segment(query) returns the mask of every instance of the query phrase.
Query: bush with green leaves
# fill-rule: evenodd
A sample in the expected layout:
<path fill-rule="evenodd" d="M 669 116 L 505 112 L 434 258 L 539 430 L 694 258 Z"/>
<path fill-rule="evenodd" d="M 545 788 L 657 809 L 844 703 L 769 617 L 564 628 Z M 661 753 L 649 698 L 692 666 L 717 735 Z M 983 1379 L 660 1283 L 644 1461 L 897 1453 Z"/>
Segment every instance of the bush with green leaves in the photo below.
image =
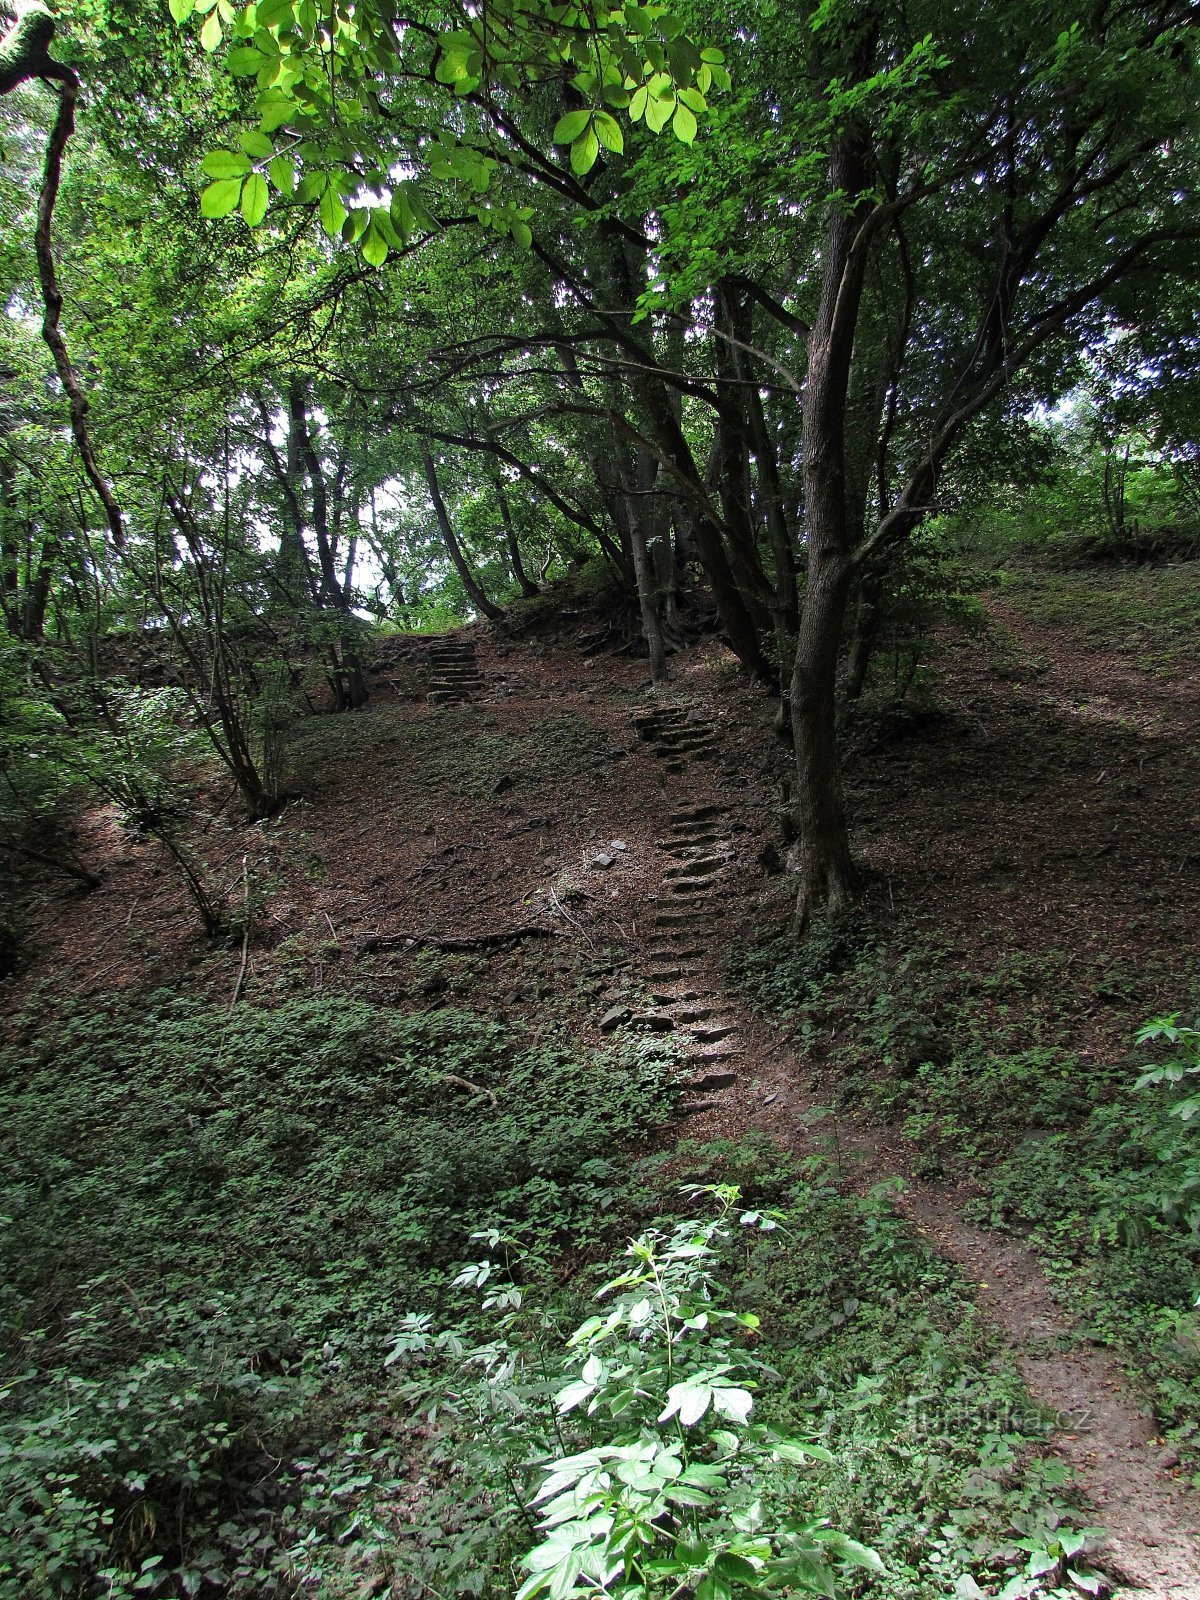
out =
<path fill-rule="evenodd" d="M 142 1594 L 292 1595 L 303 1552 L 353 1538 L 363 1489 L 397 1477 L 396 1445 L 380 1407 L 379 1378 L 401 1308 L 426 1295 L 448 1320 L 469 1322 L 475 1298 L 446 1282 L 470 1232 L 495 1218 L 520 1242 L 528 1272 L 544 1272 L 566 1252 L 605 1254 L 635 1191 L 622 1153 L 665 1116 L 672 1097 L 670 1057 L 606 1046 L 585 1060 L 563 1043 L 536 1041 L 463 1011 L 411 1015 L 346 997 L 299 998 L 274 1009 L 216 1007 L 159 993 L 58 1012 L 49 993 L 36 996 L 0 1056 L 0 1285 L 0 1598 Z"/>
<path fill-rule="evenodd" d="M 529 1337 L 522 1292 L 514 1285 L 489 1290 L 484 1307 L 502 1311 L 500 1335 L 486 1346 L 464 1351 L 456 1337 L 431 1340 L 426 1319 L 411 1317 L 399 1336 L 393 1358 L 439 1346 L 455 1355 L 481 1422 L 520 1417 L 497 1435 L 514 1501 L 513 1521 L 523 1521 L 536 1542 L 516 1560 L 525 1575 L 516 1600 L 562 1600 L 584 1594 L 628 1600 L 687 1594 L 707 1600 L 771 1591 L 836 1594 L 836 1572 L 846 1564 L 881 1573 L 879 1555 L 816 1516 L 798 1516 L 789 1511 L 785 1474 L 831 1456 L 827 1450 L 752 1418 L 757 1387 L 779 1377 L 750 1347 L 760 1325 L 756 1314 L 731 1308 L 718 1268 L 740 1193 L 728 1185 L 693 1189 L 713 1200 L 715 1214 L 643 1233 L 628 1247 L 626 1268 L 598 1291 L 611 1308 L 584 1321 L 558 1350 Z M 735 1219 L 742 1228 L 774 1231 L 779 1214 L 747 1210 Z M 461 1272 L 458 1283 L 481 1285 L 494 1281 L 490 1259 Z"/>

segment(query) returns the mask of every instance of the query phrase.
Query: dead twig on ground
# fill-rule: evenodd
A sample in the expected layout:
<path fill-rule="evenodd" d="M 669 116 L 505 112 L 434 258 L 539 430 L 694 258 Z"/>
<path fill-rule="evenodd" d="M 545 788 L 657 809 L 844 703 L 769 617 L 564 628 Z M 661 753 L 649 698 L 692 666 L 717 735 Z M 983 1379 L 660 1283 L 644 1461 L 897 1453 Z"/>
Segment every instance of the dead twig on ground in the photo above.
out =
<path fill-rule="evenodd" d="M 364 936 L 362 944 L 364 951 L 391 948 L 404 945 L 415 947 L 424 946 L 450 950 L 462 950 L 495 946 L 531 937 L 550 937 L 561 936 L 561 930 L 540 924 L 523 924 L 508 928 L 476 934 L 452 935 L 441 935 L 429 932 L 400 931 L 392 933 L 374 932 Z"/>
<path fill-rule="evenodd" d="M 447 1083 L 467 1090 L 473 1093 L 487 1096 L 493 1109 L 498 1105 L 497 1097 L 491 1089 L 468 1080 L 456 1074 L 448 1073 L 443 1075 L 443 1079 Z"/>
<path fill-rule="evenodd" d="M 552 886 L 550 892 L 551 902 L 556 909 L 571 925 L 575 927 L 588 944 L 590 948 L 595 949 L 594 941 L 583 926 L 564 906 Z"/>

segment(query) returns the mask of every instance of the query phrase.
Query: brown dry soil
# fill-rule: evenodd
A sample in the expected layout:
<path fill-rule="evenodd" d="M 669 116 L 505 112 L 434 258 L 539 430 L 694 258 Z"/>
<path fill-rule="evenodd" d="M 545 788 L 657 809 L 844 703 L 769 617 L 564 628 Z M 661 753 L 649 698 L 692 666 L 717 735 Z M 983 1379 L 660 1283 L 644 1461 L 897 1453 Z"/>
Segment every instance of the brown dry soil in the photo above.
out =
<path fill-rule="evenodd" d="M 674 659 L 672 687 L 653 704 L 639 661 L 589 654 L 578 636 L 508 638 L 480 625 L 456 636 L 480 674 L 461 674 L 466 701 L 453 699 L 455 655 L 411 639 L 381 641 L 371 665 L 375 692 L 363 713 L 305 721 L 293 742 L 291 784 L 304 795 L 272 823 L 246 827 L 220 811 L 202 832 L 201 848 L 231 903 L 251 884 L 254 910 L 242 994 L 262 1000 L 297 989 L 355 985 L 382 1002 L 462 997 L 495 1016 L 529 1017 L 551 995 L 588 1040 L 615 1026 L 672 1026 L 696 1088 L 684 1107 L 687 1133 L 714 1139 L 757 1128 L 802 1151 L 818 1136 L 808 1114 L 829 1098 L 820 1040 L 806 1056 L 725 990 L 724 959 L 732 940 L 758 935 L 785 917 L 789 890 L 777 864 L 783 755 L 770 730 L 773 706 L 713 641 Z M 981 970 L 1016 952 L 1056 952 L 1074 981 L 1078 1053 L 1086 1060 L 1121 1060 L 1137 1021 L 1178 1004 L 1194 962 L 1200 894 L 1200 664 L 1186 657 L 1158 675 L 1065 624 L 1032 623 L 1012 597 L 989 597 L 986 630 L 941 639 L 931 710 L 858 732 L 847 763 L 847 787 L 876 917 L 936 929 L 940 946 Z M 1144 1405 L 1109 1356 L 1078 1338 L 1030 1249 L 963 1221 L 967 1190 L 917 1178 L 918 1158 L 897 1131 L 838 1121 L 836 1133 L 849 1183 L 900 1175 L 909 1180 L 898 1204 L 973 1285 L 980 1308 L 1010 1339 L 1031 1393 L 1061 1417 L 1057 1442 L 1108 1534 L 1102 1562 L 1121 1595 L 1200 1600 L 1200 1506 L 1176 1473 Z M 83 858 L 103 864 L 104 886 L 84 899 L 48 885 L 38 912 L 33 959 L 9 995 L 45 981 L 83 995 L 160 984 L 231 995 L 243 960 L 240 948 L 213 955 L 160 854 L 97 813 L 84 822 Z M 1096 996 L 1115 961 L 1132 975 L 1120 1004 Z"/>

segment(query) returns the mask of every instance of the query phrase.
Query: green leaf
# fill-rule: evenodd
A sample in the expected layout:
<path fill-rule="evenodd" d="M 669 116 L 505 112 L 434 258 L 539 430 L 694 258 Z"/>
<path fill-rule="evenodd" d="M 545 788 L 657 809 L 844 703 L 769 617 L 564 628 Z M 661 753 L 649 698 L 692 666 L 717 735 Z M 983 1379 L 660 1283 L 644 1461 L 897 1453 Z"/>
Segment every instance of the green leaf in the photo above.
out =
<path fill-rule="evenodd" d="M 242 182 L 241 178 L 230 178 L 216 181 L 208 185 L 201 193 L 200 202 L 201 214 L 205 217 L 214 219 L 226 216 L 236 209 L 241 194 Z"/>
<path fill-rule="evenodd" d="M 676 104 L 673 94 L 668 97 L 660 97 L 652 92 L 648 96 L 645 107 L 645 122 L 650 131 L 656 134 L 662 131 L 670 119 Z"/>
<path fill-rule="evenodd" d="M 214 10 L 208 16 L 201 31 L 200 40 L 202 48 L 207 52 L 212 53 L 218 48 L 222 40 L 222 29 L 219 14 Z"/>
<path fill-rule="evenodd" d="M 207 176 L 214 179 L 226 179 L 239 178 L 250 172 L 252 163 L 244 154 L 223 150 L 215 150 L 207 154 L 201 163 L 202 169 Z"/>
<path fill-rule="evenodd" d="M 274 152 L 274 143 L 264 133 L 256 131 L 248 131 L 241 135 L 240 142 L 245 153 L 256 161 L 266 159 L 272 156 Z"/>
<path fill-rule="evenodd" d="M 513 223 L 512 230 L 512 236 L 515 243 L 524 251 L 531 250 L 533 237 L 532 232 L 527 223 L 518 220 Z"/>
<path fill-rule="evenodd" d="M 270 134 L 296 117 L 298 109 L 294 101 L 288 98 L 273 98 L 260 97 L 259 105 L 260 117 L 260 125 L 263 132 Z"/>
<path fill-rule="evenodd" d="M 170 0 L 170 13 L 177 24 L 183 24 L 190 18 L 195 8 L 195 0 Z"/>
<path fill-rule="evenodd" d="M 600 142 L 605 148 L 619 154 L 623 152 L 623 137 L 621 129 L 615 118 L 605 112 L 596 112 L 594 119 L 594 127 Z"/>
<path fill-rule="evenodd" d="M 241 211 L 244 219 L 251 228 L 259 226 L 265 217 L 269 202 L 269 192 L 266 180 L 260 173 L 253 173 L 246 179 L 241 198 Z"/>
<path fill-rule="evenodd" d="M 572 143 L 570 157 L 572 170 L 579 175 L 587 173 L 594 166 L 600 147 L 598 138 L 593 128 L 589 126 L 582 136 Z"/>
<path fill-rule="evenodd" d="M 755 1584 L 761 1575 L 751 1562 L 740 1556 L 726 1551 L 718 1557 L 714 1565 L 714 1572 L 729 1581 L 747 1584 Z"/>
<path fill-rule="evenodd" d="M 782 1582 L 801 1587 L 824 1596 L 828 1600 L 837 1600 L 834 1574 L 825 1561 L 814 1551 L 799 1551 L 774 1565 L 772 1572 L 773 1581 L 777 1583 Z"/>
<path fill-rule="evenodd" d="M 742 1425 L 747 1424 L 753 1404 L 752 1396 L 746 1389 L 735 1387 L 717 1387 L 713 1389 L 712 1402 L 715 1411 Z"/>
<path fill-rule="evenodd" d="M 270 163 L 268 170 L 270 181 L 280 193 L 290 196 L 294 194 L 296 187 L 295 167 L 293 161 L 285 156 L 276 156 Z"/>
<path fill-rule="evenodd" d="M 228 69 L 233 76 L 248 77 L 256 75 L 266 65 L 266 57 L 255 48 L 247 46 L 242 46 L 231 51 L 226 63 Z"/>
<path fill-rule="evenodd" d="M 360 247 L 364 258 L 371 267 L 381 267 L 386 260 L 388 253 L 388 245 L 381 233 L 372 222 L 363 234 Z"/>
<path fill-rule="evenodd" d="M 689 145 L 693 143 L 698 130 L 696 116 L 681 100 L 677 102 L 672 120 L 672 128 L 675 135 L 681 142 Z"/>
<path fill-rule="evenodd" d="M 814 1535 L 826 1551 L 843 1560 L 880 1575 L 885 1573 L 884 1563 L 876 1551 L 836 1530 L 819 1528 Z"/>
<path fill-rule="evenodd" d="M 586 129 L 593 114 L 589 107 L 565 113 L 557 122 L 552 136 L 553 144 L 572 144 Z"/>
<path fill-rule="evenodd" d="M 322 225 L 327 235 L 332 238 L 337 238 L 348 215 L 335 189 L 329 184 L 321 195 L 319 206 L 319 214 Z"/>

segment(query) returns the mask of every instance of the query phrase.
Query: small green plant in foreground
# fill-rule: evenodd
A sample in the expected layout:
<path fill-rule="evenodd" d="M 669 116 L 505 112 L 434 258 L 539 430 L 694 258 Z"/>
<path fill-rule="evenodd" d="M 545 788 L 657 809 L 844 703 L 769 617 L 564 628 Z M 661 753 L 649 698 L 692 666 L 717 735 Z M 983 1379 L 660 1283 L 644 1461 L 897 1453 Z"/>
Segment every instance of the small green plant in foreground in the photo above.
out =
<path fill-rule="evenodd" d="M 833 1459 L 829 1451 L 751 1419 L 759 1380 L 779 1377 L 748 1347 L 760 1324 L 755 1314 L 727 1307 L 715 1268 L 740 1191 L 718 1184 L 691 1190 L 714 1199 L 716 1215 L 645 1233 L 627 1248 L 628 1267 L 598 1292 L 612 1308 L 583 1322 L 551 1360 L 559 1381 L 547 1381 L 542 1355 L 521 1338 L 524 1307 L 517 1287 L 490 1292 L 484 1305 L 503 1308 L 508 1337 L 462 1356 L 462 1368 L 483 1365 L 487 1410 L 514 1413 L 513 1389 L 526 1395 L 543 1384 L 549 1404 L 542 1424 L 553 1445 L 535 1467 L 543 1482 L 517 1509 L 538 1541 L 518 1559 L 526 1574 L 516 1600 L 560 1599 L 582 1593 L 638 1600 L 687 1594 L 699 1600 L 722 1600 L 759 1591 L 808 1592 L 834 1596 L 839 1565 L 883 1573 L 877 1553 L 828 1525 L 827 1519 L 789 1515 L 781 1497 L 780 1469 Z M 426 1346 L 421 1319 L 411 1319 L 398 1347 L 406 1352 Z M 769 1232 L 777 1226 L 777 1213 L 746 1211 L 740 1226 Z M 459 1283 L 490 1281 L 490 1261 L 461 1273 Z M 516 1453 L 529 1430 L 520 1427 L 506 1437 Z M 517 1484 L 515 1459 L 507 1481 Z"/>
<path fill-rule="evenodd" d="M 1200 1233 L 1200 1122 L 1200 1097 L 1195 1080 L 1200 1077 L 1200 1030 L 1178 1026 L 1178 1014 L 1149 1022 L 1137 1035 L 1137 1044 L 1162 1042 L 1172 1047 L 1173 1055 L 1161 1064 L 1148 1065 L 1135 1084 L 1138 1090 L 1166 1085 L 1170 1098 L 1160 1110 L 1155 1136 L 1149 1142 L 1158 1163 L 1157 1204 L 1165 1220 L 1183 1225 L 1194 1236 Z"/>

